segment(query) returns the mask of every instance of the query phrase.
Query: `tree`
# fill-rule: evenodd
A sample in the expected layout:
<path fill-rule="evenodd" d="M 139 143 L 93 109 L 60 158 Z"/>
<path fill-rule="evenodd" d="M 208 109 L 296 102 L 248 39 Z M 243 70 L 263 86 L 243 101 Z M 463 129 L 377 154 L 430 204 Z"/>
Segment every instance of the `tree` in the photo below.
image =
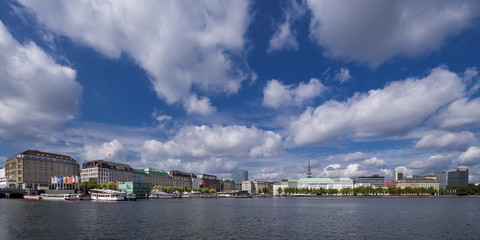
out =
<path fill-rule="evenodd" d="M 264 194 L 268 194 L 269 192 L 269 191 L 268 187 L 265 186 L 262 190 L 262 191 Z"/>
<path fill-rule="evenodd" d="M 113 190 L 117 190 L 117 184 L 116 184 L 113 182 L 109 182 L 106 184 L 106 188 L 109 189 Z"/>
<path fill-rule="evenodd" d="M 207 191 L 211 194 L 217 193 L 216 189 L 212 189 L 214 188 L 210 189 Z"/>
<path fill-rule="evenodd" d="M 282 187 L 279 187 L 277 191 L 278 191 L 279 195 L 281 195 L 283 191 Z"/>

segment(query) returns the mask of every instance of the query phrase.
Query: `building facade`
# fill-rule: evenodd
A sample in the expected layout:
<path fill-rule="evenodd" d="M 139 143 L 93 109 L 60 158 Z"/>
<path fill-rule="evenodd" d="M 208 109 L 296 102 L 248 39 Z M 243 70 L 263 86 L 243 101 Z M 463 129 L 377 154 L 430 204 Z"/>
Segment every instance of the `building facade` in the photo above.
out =
<path fill-rule="evenodd" d="M 250 194 L 258 194 L 266 185 L 266 183 L 262 181 L 250 180 L 252 181 L 243 181 L 242 184 L 242 191 L 246 191 Z"/>
<path fill-rule="evenodd" d="M 353 190 L 353 182 L 351 179 L 347 178 L 302 178 L 297 181 L 297 187 L 300 188 L 321 189 L 319 188 L 328 189 L 335 189 L 340 190 L 344 188 L 352 188 Z"/>
<path fill-rule="evenodd" d="M 173 179 L 168 172 L 162 169 L 150 168 L 146 168 L 144 171 L 146 178 L 146 182 L 151 184 L 149 185 L 153 186 L 157 185 L 166 186 L 173 186 Z"/>
<path fill-rule="evenodd" d="M 118 182 L 133 182 L 134 176 L 131 165 L 112 162 L 101 160 L 88 161 L 90 162 L 83 163 L 81 173 L 81 177 L 82 181 L 94 181 L 99 183 Z"/>
<path fill-rule="evenodd" d="M 404 178 L 406 173 L 406 169 L 403 167 L 398 167 L 394 169 L 393 174 L 393 180 L 396 181 Z"/>
<path fill-rule="evenodd" d="M 430 177 L 426 177 L 422 178 L 404 178 L 394 182 L 397 189 L 398 188 L 405 189 L 406 187 L 415 188 L 428 188 L 432 187 L 436 190 L 438 191 L 439 189 L 439 183 L 434 177 L 428 178 Z"/>
<path fill-rule="evenodd" d="M 150 185 L 149 183 L 131 182 L 124 182 L 118 185 L 118 189 L 127 193 L 133 193 L 135 194 L 137 198 L 147 198 L 150 193 Z"/>
<path fill-rule="evenodd" d="M 235 189 L 235 182 L 232 180 L 224 178 L 221 178 L 220 181 L 221 186 L 221 190 L 222 192 L 226 191 L 241 190 L 239 189 Z"/>
<path fill-rule="evenodd" d="M 168 172 L 172 178 L 172 182 L 173 186 L 178 187 L 183 187 L 192 188 L 193 185 L 191 184 L 193 183 L 192 179 L 197 177 L 195 174 L 191 173 L 187 173 L 176 170 L 173 170 Z"/>
<path fill-rule="evenodd" d="M 439 188 L 442 189 L 446 189 L 447 185 L 447 173 L 442 171 L 437 171 L 439 172 L 432 172 L 425 175 L 426 176 L 434 176 L 439 183 Z"/>
<path fill-rule="evenodd" d="M 204 188 L 215 189 L 218 191 L 222 190 L 221 189 L 221 184 L 220 180 L 217 176 L 206 174 L 200 174 L 196 176 L 199 180 L 199 182 L 200 188 Z"/>
<path fill-rule="evenodd" d="M 6 163 L 5 170 L 5 176 L 8 181 L 12 181 L 17 183 L 19 188 L 26 189 L 32 188 L 41 189 L 48 189 L 51 182 L 51 177 L 56 176 L 79 176 L 79 165 L 75 159 L 67 155 L 58 154 L 38 151 L 39 150 L 28 150 L 18 154 L 9 158 Z"/>
<path fill-rule="evenodd" d="M 456 168 L 458 169 L 450 170 L 448 172 L 448 187 L 454 186 L 457 187 L 462 186 L 466 186 L 468 185 L 468 181 L 469 169 L 467 168 Z"/>
<path fill-rule="evenodd" d="M 133 182 L 140 183 L 146 183 L 146 175 L 143 169 L 132 169 L 133 178 Z"/>
<path fill-rule="evenodd" d="M 354 182 L 354 183 L 356 187 L 363 186 L 370 186 L 375 188 L 380 187 L 384 187 L 385 183 L 385 176 L 373 175 L 371 176 L 366 176 L 358 177 Z"/>
<path fill-rule="evenodd" d="M 280 188 L 282 188 L 282 194 L 286 188 L 297 188 L 297 180 L 289 179 L 282 179 L 282 181 L 273 185 L 273 195 L 280 195 L 279 191 L 277 190 Z"/>
<path fill-rule="evenodd" d="M 237 183 L 242 183 L 244 181 L 248 181 L 248 171 L 242 170 L 232 171 L 232 180 Z"/>

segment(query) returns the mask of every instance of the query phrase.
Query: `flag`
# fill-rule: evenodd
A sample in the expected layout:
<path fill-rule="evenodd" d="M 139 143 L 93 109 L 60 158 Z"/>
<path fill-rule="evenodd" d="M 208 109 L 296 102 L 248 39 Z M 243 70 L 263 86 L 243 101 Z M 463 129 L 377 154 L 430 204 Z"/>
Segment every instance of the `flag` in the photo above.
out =
<path fill-rule="evenodd" d="M 20 151 L 20 147 L 18 147 L 18 151 Z"/>
<path fill-rule="evenodd" d="M 78 182 L 81 183 L 81 177 L 78 177 Z"/>
<path fill-rule="evenodd" d="M 122 183 L 117 180 L 117 184 L 121 184 Z"/>
<path fill-rule="evenodd" d="M 111 154 L 110 154 L 107 156 L 111 156 Z"/>

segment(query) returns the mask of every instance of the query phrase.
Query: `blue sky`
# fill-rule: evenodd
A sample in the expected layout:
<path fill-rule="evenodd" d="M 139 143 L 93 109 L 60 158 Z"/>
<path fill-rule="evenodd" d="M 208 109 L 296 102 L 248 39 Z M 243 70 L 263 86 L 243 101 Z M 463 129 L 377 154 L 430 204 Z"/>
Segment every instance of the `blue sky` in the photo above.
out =
<path fill-rule="evenodd" d="M 251 178 L 264 179 L 298 178 L 303 176 L 310 160 L 314 177 L 345 177 L 378 174 L 391 178 L 391 171 L 398 166 L 405 166 L 410 174 L 420 174 L 462 166 L 470 168 L 470 181 L 480 183 L 480 102 L 478 69 L 480 62 L 480 4 L 475 1 L 253 1 L 146 1 L 142 2 L 104 1 L 19 1 L 0 2 L 0 164 L 20 150 L 33 149 L 71 155 L 81 162 L 102 159 L 130 164 L 135 168 L 153 167 L 230 177 L 231 171 L 239 169 L 249 170 Z"/>

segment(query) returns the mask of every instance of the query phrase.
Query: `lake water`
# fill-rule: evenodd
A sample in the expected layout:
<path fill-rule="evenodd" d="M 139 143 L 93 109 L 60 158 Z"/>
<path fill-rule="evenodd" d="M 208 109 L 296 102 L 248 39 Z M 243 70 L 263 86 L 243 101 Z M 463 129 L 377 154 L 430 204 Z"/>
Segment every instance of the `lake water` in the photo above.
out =
<path fill-rule="evenodd" d="M 259 239 L 480 239 L 480 197 L 463 197 L 461 198 L 262 198 L 240 199 L 175 199 L 141 200 L 134 202 L 54 201 L 41 201 L 17 199 L 0 199 L 0 239 L 250 239 L 254 238 Z"/>

